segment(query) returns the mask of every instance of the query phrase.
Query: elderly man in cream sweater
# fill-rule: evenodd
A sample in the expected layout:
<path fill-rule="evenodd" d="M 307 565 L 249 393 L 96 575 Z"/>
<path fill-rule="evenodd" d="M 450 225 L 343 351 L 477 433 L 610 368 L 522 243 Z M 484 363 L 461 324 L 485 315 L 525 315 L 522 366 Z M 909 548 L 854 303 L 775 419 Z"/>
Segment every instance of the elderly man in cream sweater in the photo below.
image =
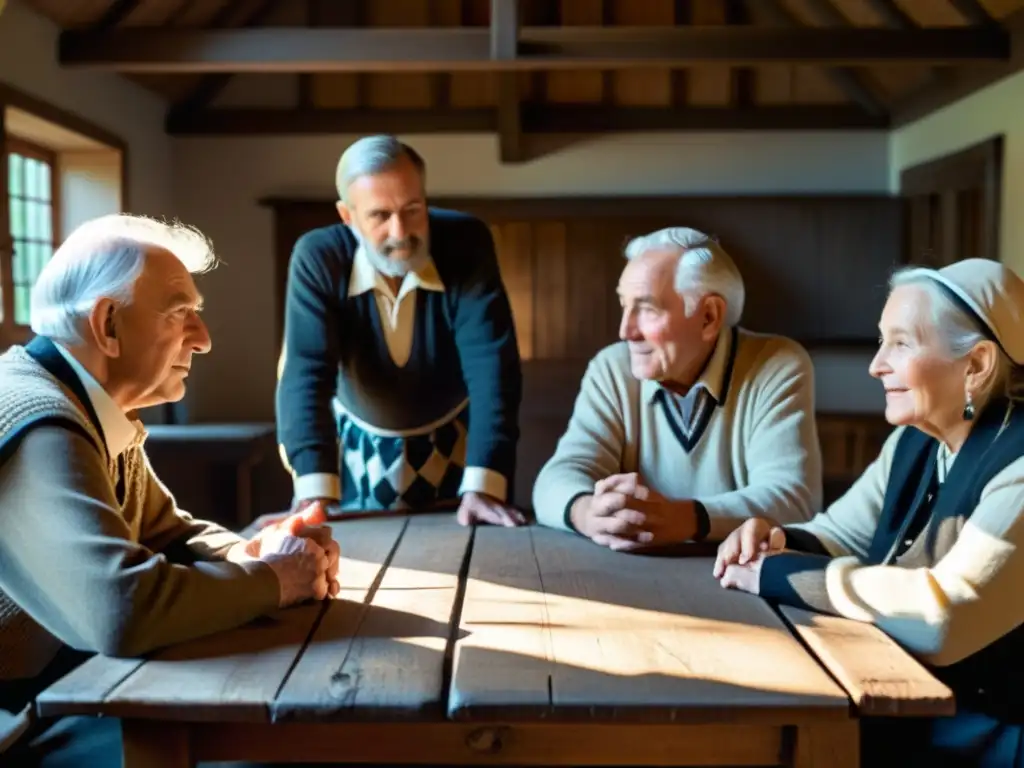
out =
<path fill-rule="evenodd" d="M 746 291 L 738 269 L 723 248 L 702 232 L 687 228 L 667 228 L 633 240 L 626 248 L 626 264 L 617 287 L 623 310 L 619 342 L 600 351 L 587 367 L 566 433 L 539 474 L 532 498 L 540 524 L 576 531 L 601 545 L 627 551 L 705 540 L 719 541 L 746 520 L 759 515 L 790 523 L 808 519 L 821 505 L 821 461 L 814 414 L 813 368 L 806 350 L 790 339 L 751 332 L 738 327 Z"/>

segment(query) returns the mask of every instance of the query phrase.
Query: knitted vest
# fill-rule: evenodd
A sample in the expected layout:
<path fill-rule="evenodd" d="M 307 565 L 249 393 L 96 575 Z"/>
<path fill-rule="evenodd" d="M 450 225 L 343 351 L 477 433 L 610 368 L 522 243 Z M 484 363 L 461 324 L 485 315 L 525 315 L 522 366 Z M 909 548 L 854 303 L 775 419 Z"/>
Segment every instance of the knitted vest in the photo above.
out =
<path fill-rule="evenodd" d="M 23 346 L 13 346 L 0 357 L 0 468 L 8 460 L 29 430 L 42 425 L 61 426 L 67 429 L 69 440 L 75 432 L 88 437 L 104 458 L 112 489 L 123 489 L 120 511 L 129 526 L 133 540 L 139 539 L 147 472 L 142 446 L 144 435 L 140 435 L 121 455 L 122 461 L 109 456 L 100 434 L 74 390 L 82 388 L 78 381 L 64 382 L 36 360 Z M 59 651 L 62 642 L 21 609 L 0 583 L 0 680 L 10 680 L 37 676 Z M 4 509 L 0 517 L 19 514 L 47 514 L 47 510 L 35 508 L 29 501 L 25 509 Z M 119 464 L 124 466 L 124 481 L 122 485 Z"/>

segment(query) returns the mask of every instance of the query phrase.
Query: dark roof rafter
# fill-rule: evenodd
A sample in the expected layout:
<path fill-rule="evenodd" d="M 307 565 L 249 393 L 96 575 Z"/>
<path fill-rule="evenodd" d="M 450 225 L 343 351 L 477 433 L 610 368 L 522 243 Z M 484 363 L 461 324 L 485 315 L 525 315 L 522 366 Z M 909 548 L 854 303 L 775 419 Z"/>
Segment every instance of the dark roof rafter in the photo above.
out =
<path fill-rule="evenodd" d="M 855 105 L 791 105 L 748 108 L 707 107 L 612 107 L 601 105 L 542 105 L 525 103 L 520 106 L 521 134 L 589 134 L 605 132 L 752 130 L 838 130 L 883 129 L 889 126 L 887 117 L 871 115 Z M 498 112 L 491 108 L 435 110 L 274 109 L 254 108 L 221 108 L 180 115 L 166 124 L 167 131 L 174 135 L 299 135 L 391 132 L 398 133 L 494 133 L 500 130 Z"/>
<path fill-rule="evenodd" d="M 198 73 L 203 72 L 302 72 L 514 70 L 655 67 L 676 67 L 713 62 L 741 65 L 783 63 L 846 66 L 887 63 L 916 63 L 948 64 L 973 61 L 1006 61 L 1010 55 L 1009 35 L 1000 27 L 890 29 L 874 28 L 765 28 L 753 26 L 719 27 L 522 27 L 515 56 L 500 59 L 491 55 L 491 31 L 485 28 L 378 28 L 366 29 L 282 27 L 222 30 L 159 28 L 116 29 L 100 34 L 68 30 L 60 38 L 60 63 L 64 66 L 132 72 Z"/>

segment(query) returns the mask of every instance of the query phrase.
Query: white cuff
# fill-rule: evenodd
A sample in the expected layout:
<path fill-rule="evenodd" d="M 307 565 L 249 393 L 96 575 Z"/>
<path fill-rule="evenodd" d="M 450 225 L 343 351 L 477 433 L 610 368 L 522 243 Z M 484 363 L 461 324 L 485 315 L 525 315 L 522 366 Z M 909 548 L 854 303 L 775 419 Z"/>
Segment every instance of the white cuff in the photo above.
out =
<path fill-rule="evenodd" d="M 296 501 L 315 498 L 325 498 L 337 501 L 341 499 L 341 484 L 339 475 L 331 473 L 313 473 L 296 478 L 294 482 L 294 493 Z"/>
<path fill-rule="evenodd" d="M 500 473 L 490 469 L 481 467 L 465 467 L 459 493 L 460 495 L 470 492 L 484 493 L 502 502 L 506 501 L 507 497 L 508 483 L 507 478 Z"/>

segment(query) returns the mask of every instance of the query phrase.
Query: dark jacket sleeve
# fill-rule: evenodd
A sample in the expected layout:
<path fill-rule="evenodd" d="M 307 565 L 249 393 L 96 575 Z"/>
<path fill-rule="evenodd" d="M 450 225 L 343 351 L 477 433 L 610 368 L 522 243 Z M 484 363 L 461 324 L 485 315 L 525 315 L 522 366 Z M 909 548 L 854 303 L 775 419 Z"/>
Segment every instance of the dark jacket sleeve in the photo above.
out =
<path fill-rule="evenodd" d="M 314 473 L 338 473 L 338 449 L 330 402 L 335 391 L 338 368 L 338 276 L 340 259 L 336 250 L 345 247 L 341 238 L 331 237 L 323 230 L 316 230 L 305 235 L 297 241 L 290 260 L 286 292 L 284 337 L 276 397 L 276 411 L 278 438 L 289 466 L 298 477 Z"/>
<path fill-rule="evenodd" d="M 762 564 L 760 573 L 759 594 L 762 598 L 781 604 L 794 606 L 822 613 L 839 614 L 828 595 L 826 584 L 826 569 L 832 558 L 824 555 L 790 552 L 785 552 L 767 557 Z"/>
<path fill-rule="evenodd" d="M 837 613 L 827 593 L 825 577 L 825 570 L 832 559 L 828 551 L 816 536 L 803 529 L 784 526 L 787 551 L 767 558 L 763 562 L 760 573 L 759 593 L 761 597 L 781 604 L 794 606 L 824 613 Z"/>
<path fill-rule="evenodd" d="M 467 217 L 459 223 L 459 235 L 451 247 L 461 249 L 466 256 L 459 271 L 459 283 L 454 297 L 453 328 L 469 399 L 469 425 L 466 466 L 486 468 L 504 475 L 508 481 L 510 501 L 514 475 L 516 445 L 519 437 L 518 418 L 522 388 L 521 364 L 510 302 L 500 274 L 494 242 L 489 229 L 481 220 Z"/>

